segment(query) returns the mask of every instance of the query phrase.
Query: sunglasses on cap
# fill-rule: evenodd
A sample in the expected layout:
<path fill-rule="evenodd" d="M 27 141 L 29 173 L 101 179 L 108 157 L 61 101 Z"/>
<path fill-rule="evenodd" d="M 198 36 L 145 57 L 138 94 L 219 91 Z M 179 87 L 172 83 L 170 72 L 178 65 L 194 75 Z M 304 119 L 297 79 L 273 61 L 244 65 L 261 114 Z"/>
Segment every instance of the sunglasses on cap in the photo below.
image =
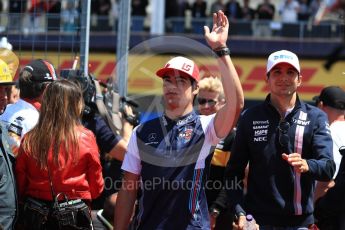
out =
<path fill-rule="evenodd" d="M 279 134 L 279 142 L 281 146 L 286 147 L 288 146 L 290 140 L 288 133 L 289 128 L 290 130 L 290 123 L 284 120 L 280 121 L 278 126 Z"/>
<path fill-rule="evenodd" d="M 212 99 L 198 98 L 197 101 L 198 99 L 198 104 L 201 105 L 203 105 L 207 103 L 209 106 L 215 106 L 217 103 L 218 102 Z"/>

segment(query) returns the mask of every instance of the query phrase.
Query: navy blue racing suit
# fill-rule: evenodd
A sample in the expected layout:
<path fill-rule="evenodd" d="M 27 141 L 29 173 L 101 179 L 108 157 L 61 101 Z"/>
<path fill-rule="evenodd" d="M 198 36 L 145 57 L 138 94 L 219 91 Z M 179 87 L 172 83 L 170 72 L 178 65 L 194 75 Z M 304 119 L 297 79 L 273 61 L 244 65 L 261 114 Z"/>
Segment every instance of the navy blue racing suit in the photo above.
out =
<path fill-rule="evenodd" d="M 238 211 L 243 207 L 247 213 L 252 214 L 260 226 L 307 226 L 314 223 L 313 214 L 313 203 L 315 180 L 326 181 L 332 179 L 335 169 L 332 153 L 333 146 L 326 114 L 317 108 L 300 101 L 298 95 L 294 109 L 282 119 L 278 112 L 270 102 L 269 94 L 264 102 L 243 112 L 240 119 L 231 155 L 225 175 L 229 201 Z M 282 153 L 299 153 L 306 160 L 310 170 L 305 173 L 299 173 L 282 158 Z M 246 194 L 243 198 L 242 181 L 248 161 L 249 163 L 248 185 Z M 279 126 L 280 122 L 285 122 L 285 130 Z"/>
<path fill-rule="evenodd" d="M 142 192 L 139 203 L 139 211 L 134 219 L 137 224 L 137 229 L 141 230 L 146 229 L 150 230 L 155 229 L 173 230 L 180 229 L 210 229 L 208 209 L 204 186 L 209 164 L 206 163 L 212 146 L 215 146 L 219 141 L 214 129 L 214 115 L 209 116 L 197 115 L 194 111 L 176 120 L 172 120 L 165 116 L 154 119 L 136 127 L 133 133 L 128 146 L 128 151 L 123 162 L 122 169 L 140 176 Z"/>

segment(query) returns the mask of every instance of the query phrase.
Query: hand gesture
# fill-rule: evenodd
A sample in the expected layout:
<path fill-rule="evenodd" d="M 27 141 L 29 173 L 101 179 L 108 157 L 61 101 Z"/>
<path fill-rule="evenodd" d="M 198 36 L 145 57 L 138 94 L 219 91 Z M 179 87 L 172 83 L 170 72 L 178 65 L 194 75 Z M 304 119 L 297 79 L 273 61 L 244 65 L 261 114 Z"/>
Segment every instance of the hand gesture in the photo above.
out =
<path fill-rule="evenodd" d="M 301 158 L 301 155 L 297 153 L 292 153 L 288 155 L 284 153 L 283 155 L 282 153 L 282 158 L 288 162 L 291 166 L 293 166 L 296 171 L 300 173 L 304 173 L 309 171 L 309 167 L 306 160 Z"/>
<path fill-rule="evenodd" d="M 238 220 L 234 222 L 233 223 L 233 230 L 245 230 L 245 226 L 246 222 L 247 221 L 245 216 L 240 216 Z M 261 227 L 257 224 L 255 224 L 256 230 L 259 230 L 260 228 Z"/>
<path fill-rule="evenodd" d="M 211 48 L 213 50 L 224 47 L 226 47 L 226 44 L 228 36 L 229 23 L 227 17 L 221 10 L 216 13 L 213 13 L 213 27 L 211 33 L 208 26 L 204 26 L 205 36 L 205 38 L 207 42 Z"/>
<path fill-rule="evenodd" d="M 242 216 L 239 216 L 237 220 L 233 222 L 233 229 L 236 230 L 243 230 L 244 228 L 245 223 L 246 221 L 246 217 L 244 215 L 240 215 Z"/>

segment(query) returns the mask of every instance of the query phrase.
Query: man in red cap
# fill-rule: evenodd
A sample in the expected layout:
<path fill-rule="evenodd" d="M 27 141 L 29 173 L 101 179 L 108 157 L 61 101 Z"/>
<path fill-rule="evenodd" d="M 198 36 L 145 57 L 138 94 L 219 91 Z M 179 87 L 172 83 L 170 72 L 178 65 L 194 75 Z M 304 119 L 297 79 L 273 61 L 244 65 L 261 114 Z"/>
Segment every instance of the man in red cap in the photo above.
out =
<path fill-rule="evenodd" d="M 119 193 L 115 213 L 115 229 L 120 230 L 128 228 L 137 194 L 139 180 L 141 184 L 141 196 L 138 213 L 133 219 L 133 224 L 136 229 L 210 229 L 208 208 L 204 190 L 205 175 L 207 174 L 209 163 L 205 162 L 212 146 L 216 145 L 220 139 L 226 136 L 234 126 L 244 104 L 243 91 L 236 71 L 229 55 L 229 50 L 226 45 L 229 25 L 228 20 L 222 11 L 213 14 L 213 27 L 211 33 L 208 27 L 204 27 L 206 41 L 218 57 L 217 60 L 220 68 L 226 103 L 216 114 L 208 116 L 197 115 L 193 108 L 193 101 L 198 93 L 199 69 L 193 61 L 183 57 L 176 57 L 172 59 L 161 69 L 157 71 L 157 75 L 163 80 L 164 115 L 140 125 L 133 131 L 122 167 L 125 172 L 122 187 Z"/>
<path fill-rule="evenodd" d="M 53 65 L 47 61 L 40 59 L 36 59 L 26 65 L 20 73 L 19 78 L 20 99 L 14 104 L 7 105 L 5 112 L 0 116 L 0 120 L 4 122 L 8 130 L 10 147 L 11 147 L 14 154 L 16 155 L 22 137 L 35 126 L 38 120 L 41 103 L 41 98 L 46 87 L 49 83 L 57 79 Z"/>

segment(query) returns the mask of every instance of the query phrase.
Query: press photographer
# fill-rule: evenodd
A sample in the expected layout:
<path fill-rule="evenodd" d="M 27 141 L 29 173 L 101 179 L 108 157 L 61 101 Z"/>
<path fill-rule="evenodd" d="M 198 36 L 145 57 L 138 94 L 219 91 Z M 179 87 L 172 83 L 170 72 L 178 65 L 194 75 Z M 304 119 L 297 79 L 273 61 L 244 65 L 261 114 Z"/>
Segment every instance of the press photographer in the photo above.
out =
<path fill-rule="evenodd" d="M 97 144 L 100 150 L 100 156 L 103 169 L 103 174 L 105 185 L 103 192 L 99 198 L 92 203 L 92 209 L 102 209 L 106 198 L 117 191 L 121 185 L 121 178 L 122 174 L 121 167 L 122 161 L 127 150 L 128 141 L 134 126 L 138 125 L 139 112 L 135 112 L 136 107 L 135 103 L 119 97 L 117 93 L 112 91 L 111 85 L 107 86 L 106 96 L 107 100 L 104 104 L 103 95 L 99 83 L 90 73 L 87 77 L 80 70 L 61 70 L 61 77 L 78 83 L 82 89 L 85 105 L 82 118 L 82 124 L 93 132 L 96 137 Z M 123 109 L 120 109 L 120 104 L 122 104 Z"/>

